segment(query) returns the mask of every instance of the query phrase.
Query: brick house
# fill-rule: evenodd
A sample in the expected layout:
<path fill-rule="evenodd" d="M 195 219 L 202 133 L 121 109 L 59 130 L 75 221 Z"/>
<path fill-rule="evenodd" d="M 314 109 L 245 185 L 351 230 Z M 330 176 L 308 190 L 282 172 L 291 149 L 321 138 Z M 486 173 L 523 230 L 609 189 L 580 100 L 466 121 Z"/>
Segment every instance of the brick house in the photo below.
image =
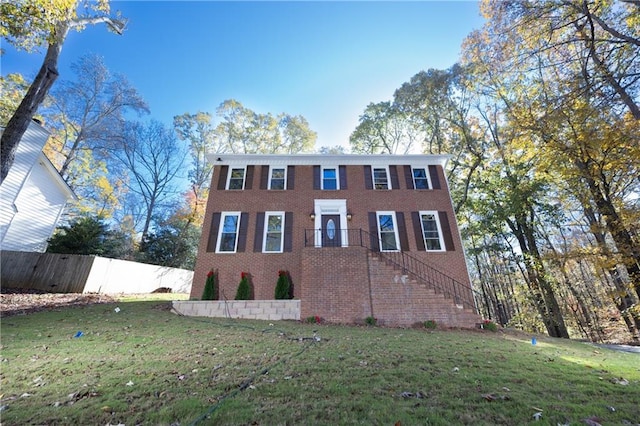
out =
<path fill-rule="evenodd" d="M 449 157 L 439 155 L 249 155 L 214 154 L 210 156 L 214 168 L 190 299 L 199 299 L 202 295 L 207 273 L 214 268 L 219 272 L 219 300 L 233 300 L 243 271 L 251 275 L 254 300 L 273 300 L 279 270 L 288 270 L 293 286 L 293 299 L 299 300 L 299 318 L 319 316 L 328 321 L 347 323 L 361 322 L 370 315 L 384 325 L 407 325 L 428 320 L 449 326 L 472 327 L 481 320 L 477 315 L 461 241 L 443 168 Z"/>

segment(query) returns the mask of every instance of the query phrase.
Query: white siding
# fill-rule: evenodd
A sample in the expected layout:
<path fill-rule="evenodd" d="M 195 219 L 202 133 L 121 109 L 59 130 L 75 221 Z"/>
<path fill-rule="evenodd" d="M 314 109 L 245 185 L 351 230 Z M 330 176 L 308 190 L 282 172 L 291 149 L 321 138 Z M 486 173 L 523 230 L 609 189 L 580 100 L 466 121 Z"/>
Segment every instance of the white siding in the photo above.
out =
<path fill-rule="evenodd" d="M 17 211 L 6 234 L 2 244 L 2 250 L 45 252 L 47 245 L 47 241 L 51 236 L 67 200 L 67 195 L 56 183 L 46 165 L 45 158 L 41 158 L 36 162 L 15 201 Z"/>
<path fill-rule="evenodd" d="M 14 203 L 28 176 L 32 167 L 37 161 L 47 140 L 49 133 L 37 123 L 32 122 L 23 136 L 18 146 L 16 153 L 14 162 L 7 176 L 0 186 L 0 241 L 4 249 L 4 239 L 8 229 L 15 215 L 15 210 Z"/>

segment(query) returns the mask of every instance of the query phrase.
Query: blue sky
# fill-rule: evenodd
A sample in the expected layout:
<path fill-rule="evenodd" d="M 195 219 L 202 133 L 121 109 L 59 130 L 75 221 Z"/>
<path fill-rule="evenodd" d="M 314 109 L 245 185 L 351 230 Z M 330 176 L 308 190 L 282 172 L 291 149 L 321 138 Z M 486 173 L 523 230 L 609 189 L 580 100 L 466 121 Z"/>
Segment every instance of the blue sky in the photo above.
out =
<path fill-rule="evenodd" d="M 178 1 L 112 1 L 112 10 L 119 10 L 130 22 L 122 37 L 111 33 L 103 26 L 89 27 L 83 31 L 70 33 L 62 51 L 59 65 L 60 79 L 73 79 L 69 66 L 83 54 L 94 53 L 102 56 L 109 70 L 125 75 L 150 105 L 152 118 L 171 125 L 174 115 L 204 111 L 212 113 L 225 99 L 236 99 L 246 107 L 260 113 L 303 115 L 318 134 L 317 147 L 340 145 L 348 146 L 348 139 L 368 103 L 391 100 L 394 91 L 418 72 L 432 68 L 446 69 L 459 60 L 460 46 L 465 36 L 483 24 L 476 1 L 353 2 L 331 1 L 260 2 Z M 16 52 L 3 40 L 2 74 L 18 72 L 31 79 L 39 68 L 43 55 Z"/>

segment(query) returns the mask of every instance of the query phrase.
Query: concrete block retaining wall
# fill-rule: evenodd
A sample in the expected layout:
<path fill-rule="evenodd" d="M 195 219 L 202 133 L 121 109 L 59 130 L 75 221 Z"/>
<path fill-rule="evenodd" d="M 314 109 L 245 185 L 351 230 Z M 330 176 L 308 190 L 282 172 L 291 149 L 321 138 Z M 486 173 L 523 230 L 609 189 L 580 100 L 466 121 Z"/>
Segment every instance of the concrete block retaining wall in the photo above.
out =
<path fill-rule="evenodd" d="M 189 316 L 214 317 L 227 317 L 241 319 L 275 320 L 300 320 L 300 300 L 263 300 L 237 301 L 173 301 L 173 307 L 175 311 L 182 315 Z"/>

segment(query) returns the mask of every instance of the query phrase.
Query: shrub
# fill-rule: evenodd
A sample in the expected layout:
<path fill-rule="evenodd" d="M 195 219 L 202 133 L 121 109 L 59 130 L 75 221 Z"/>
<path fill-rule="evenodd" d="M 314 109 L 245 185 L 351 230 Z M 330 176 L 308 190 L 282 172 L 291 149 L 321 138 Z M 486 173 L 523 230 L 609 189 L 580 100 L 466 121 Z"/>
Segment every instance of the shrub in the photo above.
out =
<path fill-rule="evenodd" d="M 490 320 L 484 320 L 482 324 L 482 328 L 490 331 L 495 332 L 498 330 L 498 325 Z"/>
<path fill-rule="evenodd" d="M 281 269 L 278 273 L 279 277 L 275 289 L 275 300 L 287 299 L 291 299 L 290 292 L 290 281 L 288 272 Z"/>
<path fill-rule="evenodd" d="M 436 321 L 432 320 L 428 320 L 423 323 L 425 328 L 432 330 L 437 328 L 437 324 Z"/>
<path fill-rule="evenodd" d="M 376 318 L 372 316 L 367 316 L 369 317 L 365 318 L 365 323 L 370 326 L 376 326 L 377 324 L 377 318 Z"/>
<path fill-rule="evenodd" d="M 242 271 L 241 276 L 241 280 L 238 287 L 236 295 L 235 300 L 251 300 L 251 289 L 249 281 L 249 274 Z"/>
<path fill-rule="evenodd" d="M 316 315 L 317 316 L 310 316 L 306 318 L 305 322 L 310 323 L 315 323 L 319 324 L 322 322 L 322 318 Z"/>
<path fill-rule="evenodd" d="M 207 277 L 202 297 L 202 300 L 215 300 L 215 293 L 217 281 L 217 272 L 214 272 L 212 268 L 207 274 Z"/>

